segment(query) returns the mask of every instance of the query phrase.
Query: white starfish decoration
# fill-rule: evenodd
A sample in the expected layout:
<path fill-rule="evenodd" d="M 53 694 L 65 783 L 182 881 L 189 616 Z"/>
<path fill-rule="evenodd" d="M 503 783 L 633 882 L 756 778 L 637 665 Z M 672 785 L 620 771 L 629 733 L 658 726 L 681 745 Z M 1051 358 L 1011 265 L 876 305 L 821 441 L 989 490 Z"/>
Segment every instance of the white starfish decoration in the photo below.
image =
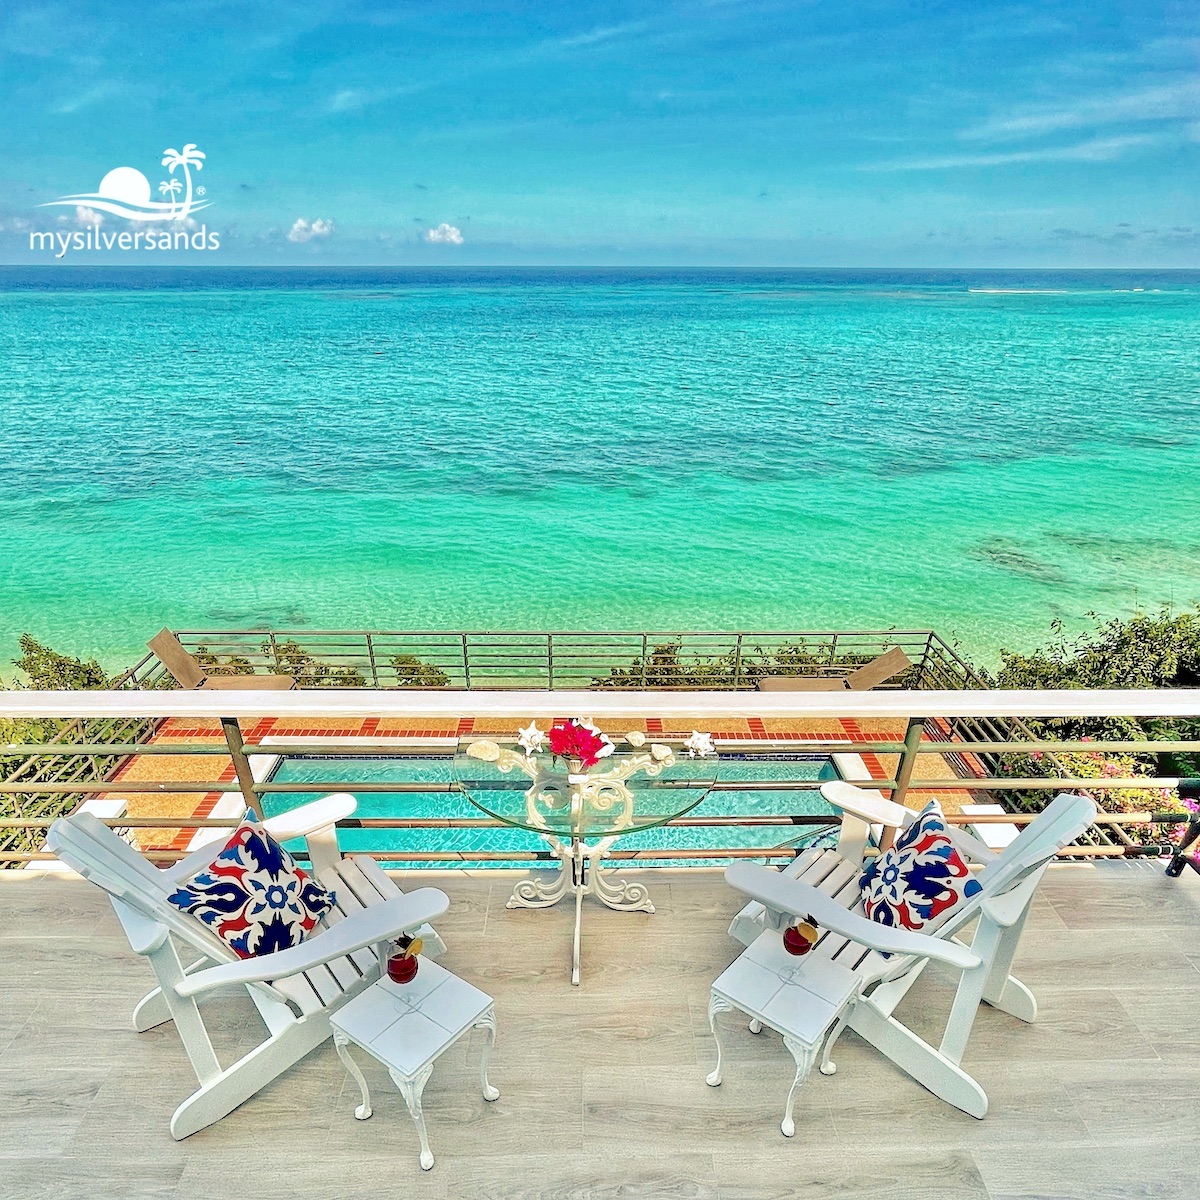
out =
<path fill-rule="evenodd" d="M 546 741 L 546 736 L 537 726 L 535 721 L 531 721 L 530 726 L 519 729 L 518 743 L 525 751 L 527 757 L 531 757 L 541 750 Z"/>
<path fill-rule="evenodd" d="M 691 735 L 685 740 L 683 744 L 690 757 L 705 757 L 716 754 L 716 748 L 711 734 L 698 731 L 692 731 Z"/>

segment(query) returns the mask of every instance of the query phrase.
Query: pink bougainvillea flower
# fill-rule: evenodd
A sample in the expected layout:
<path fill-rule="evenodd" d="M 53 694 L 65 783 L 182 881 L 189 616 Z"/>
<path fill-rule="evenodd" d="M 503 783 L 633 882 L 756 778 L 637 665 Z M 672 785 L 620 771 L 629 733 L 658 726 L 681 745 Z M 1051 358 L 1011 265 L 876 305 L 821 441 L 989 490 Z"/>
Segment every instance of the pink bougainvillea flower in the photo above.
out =
<path fill-rule="evenodd" d="M 551 753 L 556 756 L 571 759 L 578 759 L 585 769 L 594 765 L 602 758 L 613 752 L 613 743 L 595 727 L 576 719 L 551 727 L 548 738 Z"/>

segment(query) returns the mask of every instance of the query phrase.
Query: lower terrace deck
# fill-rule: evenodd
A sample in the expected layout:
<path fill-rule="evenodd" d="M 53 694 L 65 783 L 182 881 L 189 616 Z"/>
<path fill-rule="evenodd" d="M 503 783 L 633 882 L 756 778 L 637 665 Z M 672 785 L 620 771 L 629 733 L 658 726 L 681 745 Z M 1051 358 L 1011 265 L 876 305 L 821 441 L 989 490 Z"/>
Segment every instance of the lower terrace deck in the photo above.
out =
<path fill-rule="evenodd" d="M 406 746 L 430 745 L 444 752 L 453 747 L 456 738 L 466 736 L 513 736 L 530 718 L 434 720 L 347 719 L 343 718 L 278 719 L 268 717 L 245 723 L 245 740 L 363 739 Z M 801 751 L 806 741 L 844 743 L 845 752 L 854 753 L 856 744 L 883 741 L 903 742 L 907 722 L 892 718 L 729 718 L 706 724 L 720 749 L 740 744 Z M 134 755 L 122 764 L 113 782 L 147 780 L 219 780 L 232 784 L 236 773 L 231 759 L 180 755 Z M 119 787 L 98 793 L 101 798 L 123 801 L 125 815 L 134 818 L 207 818 L 220 811 L 221 792 L 122 792 Z M 157 745 L 198 741 L 220 746 L 225 739 L 219 722 L 199 722 L 170 718 L 147 741 Z M 195 829 L 139 828 L 135 834 L 142 849 L 187 850 Z M 612 730 L 637 730 L 655 736 L 686 736 L 693 726 L 679 722 L 630 717 L 610 719 L 607 724 Z M 861 753 L 861 782 L 893 778 L 899 755 Z M 966 792 L 942 790 L 936 794 L 945 811 L 954 812 L 972 797 Z M 932 775 L 952 776 L 957 767 L 941 755 L 931 754 L 924 762 Z M 935 793 L 912 789 L 909 803 L 918 808 Z M 235 795 L 227 803 L 238 806 Z"/>
<path fill-rule="evenodd" d="M 978 1122 L 937 1101 L 849 1033 L 839 1045 L 837 1076 L 812 1075 L 798 1099 L 794 1140 L 779 1136 L 779 1110 L 794 1066 L 775 1035 L 732 1034 L 723 1087 L 705 1087 L 713 1049 L 705 1015 L 708 985 L 739 949 L 724 930 L 741 901 L 713 870 L 642 872 L 660 910 L 652 916 L 586 906 L 583 987 L 567 983 L 570 922 L 562 911 L 507 911 L 510 872 L 422 874 L 450 894 L 451 910 L 438 924 L 449 948 L 444 964 L 495 995 L 500 1033 L 491 1073 L 502 1099 L 486 1106 L 476 1093 L 475 1044 L 442 1060 L 424 1096 L 438 1166 L 421 1175 L 412 1124 L 380 1068 L 367 1066 L 377 1114 L 362 1124 L 351 1115 L 357 1097 L 329 1043 L 219 1124 L 177 1144 L 168 1134 L 169 1115 L 194 1082 L 172 1027 L 133 1034 L 129 1014 L 153 977 L 128 947 L 103 893 L 76 879 L 0 871 L 0 1195 L 20 1200 L 207 1199 L 214 1196 L 341 1200 L 405 1196 L 461 1200 L 659 1198 L 757 1200 L 784 1196 L 956 1200 L 1190 1198 L 1196 1196 L 1200 1138 L 1193 1112 L 1200 1071 L 1200 877 L 1167 880 L 1160 864 L 1134 861 L 1052 866 L 1039 893 L 1015 969 L 1038 995 L 1042 1016 L 1030 1027 L 984 1007 L 963 1063 L 989 1092 L 991 1113 Z M 932 967 L 899 1010 L 908 1025 L 929 1035 L 944 1018 L 951 994 Z M 244 993 L 215 1003 L 219 1053 L 227 1057 L 252 1043 L 253 1009 Z"/>

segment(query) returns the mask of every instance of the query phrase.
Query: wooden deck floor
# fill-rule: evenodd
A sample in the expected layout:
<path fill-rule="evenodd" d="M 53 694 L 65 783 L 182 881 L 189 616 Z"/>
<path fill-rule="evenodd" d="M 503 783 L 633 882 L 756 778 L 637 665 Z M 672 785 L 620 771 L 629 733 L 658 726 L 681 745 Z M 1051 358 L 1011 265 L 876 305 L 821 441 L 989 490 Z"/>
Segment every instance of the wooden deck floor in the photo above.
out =
<path fill-rule="evenodd" d="M 0 872 L 0 1195 L 9 1198 L 317 1198 L 418 1197 L 490 1200 L 512 1197 L 611 1200 L 639 1197 L 739 1200 L 782 1197 L 959 1198 L 1190 1198 L 1200 1194 L 1200 1130 L 1195 1119 L 1200 1074 L 1200 878 L 1167 881 L 1156 863 L 1055 867 L 1040 894 L 1017 967 L 1043 1006 L 1040 1022 L 1030 1027 L 984 1008 L 965 1063 L 989 1093 L 993 1111 L 980 1123 L 939 1103 L 849 1034 L 840 1046 L 837 1076 L 811 1078 L 797 1103 L 797 1137 L 787 1142 L 777 1130 L 792 1065 L 777 1036 L 734 1033 L 722 1088 L 704 1086 L 712 1050 L 705 1014 L 708 984 L 737 950 L 724 930 L 739 901 L 714 872 L 645 872 L 660 910 L 654 915 L 612 913 L 589 904 L 585 917 L 583 986 L 568 986 L 569 911 L 506 911 L 512 875 L 436 877 L 454 903 L 440 927 L 450 948 L 445 964 L 495 994 L 501 1030 L 491 1074 L 503 1097 L 486 1106 L 476 1092 L 475 1043 L 443 1058 L 425 1093 L 436 1166 L 428 1175 L 418 1171 L 414 1129 L 381 1069 L 369 1069 L 377 1115 L 362 1124 L 351 1116 L 356 1096 L 328 1044 L 225 1120 L 180 1144 L 168 1136 L 168 1116 L 192 1087 L 186 1059 L 170 1025 L 140 1036 L 130 1031 L 129 1013 L 151 976 L 126 947 L 104 895 L 80 881 Z M 224 1055 L 253 1044 L 253 1010 L 243 995 L 210 1006 Z M 930 972 L 900 1010 L 910 1024 L 931 1033 L 947 1007 L 946 977 Z"/>

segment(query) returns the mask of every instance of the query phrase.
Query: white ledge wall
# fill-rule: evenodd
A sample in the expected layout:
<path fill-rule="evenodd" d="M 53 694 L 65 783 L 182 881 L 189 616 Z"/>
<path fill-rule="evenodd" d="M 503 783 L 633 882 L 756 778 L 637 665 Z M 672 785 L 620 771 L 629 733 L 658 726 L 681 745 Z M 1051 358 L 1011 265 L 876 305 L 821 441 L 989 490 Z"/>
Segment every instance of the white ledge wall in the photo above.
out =
<path fill-rule="evenodd" d="M 594 719 L 645 716 L 696 721 L 722 717 L 796 718 L 811 717 L 1029 717 L 1200 716 L 1200 689 L 907 691 L 779 693 L 701 691 L 697 692 L 600 689 L 581 691 L 528 691 L 380 690 L 355 688 L 281 691 L 51 691 L 17 690 L 0 692 L 0 717 L 324 717 L 436 718 L 585 716 Z"/>

